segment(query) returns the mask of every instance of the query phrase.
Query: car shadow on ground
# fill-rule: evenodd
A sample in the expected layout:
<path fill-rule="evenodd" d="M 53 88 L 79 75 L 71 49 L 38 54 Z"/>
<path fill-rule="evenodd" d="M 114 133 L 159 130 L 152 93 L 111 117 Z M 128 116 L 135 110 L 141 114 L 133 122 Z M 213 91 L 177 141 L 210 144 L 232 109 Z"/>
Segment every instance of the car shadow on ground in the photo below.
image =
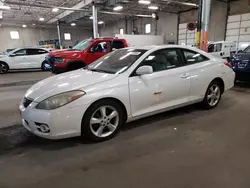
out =
<path fill-rule="evenodd" d="M 99 144 L 95 143 L 89 141 L 83 137 L 78 137 L 59 140 L 49 140 L 38 137 L 30 133 L 24 128 L 20 125 L 14 125 L 16 126 L 0 129 L 0 154 L 12 152 L 22 152 L 28 149 L 39 148 L 45 151 L 54 150 L 59 150 L 74 147 L 81 145 L 88 145 Z M 199 104 L 191 105 L 173 110 L 165 112 L 151 116 L 135 121 L 126 124 L 121 130 L 121 135 L 118 135 L 118 137 L 122 136 L 122 134 L 128 131 L 132 131 L 138 128 L 143 127 L 143 131 L 147 127 L 152 127 L 151 124 L 156 124 L 161 121 L 165 120 L 169 120 L 176 117 L 194 113 L 198 111 L 205 111 Z M 233 90 L 241 92 L 246 92 L 246 93 L 250 92 L 250 83 L 237 83 Z M 226 105 L 229 103 L 223 101 L 234 100 L 230 98 L 225 98 L 222 100 L 223 108 L 229 108 L 231 107 Z M 108 141 L 109 143 L 113 143 L 113 141 Z M 166 126 L 174 126 L 169 124 Z"/>
<path fill-rule="evenodd" d="M 39 69 L 26 69 L 24 70 L 9 70 L 7 74 L 20 73 L 24 73 L 37 72 L 45 72 L 43 70 Z"/>
<path fill-rule="evenodd" d="M 28 132 L 25 128 L 20 125 L 16 125 L 11 127 L 0 129 L 0 154 L 12 152 L 18 152 L 22 153 L 25 149 L 39 148 L 45 150 L 59 150 L 74 147 L 80 145 L 86 145 L 99 144 L 90 141 L 83 137 L 79 137 L 57 140 L 50 140 L 38 137 Z M 128 131 L 155 123 L 163 120 L 170 119 L 174 117 L 181 116 L 198 110 L 202 110 L 197 103 L 196 105 L 192 105 L 185 107 L 151 116 L 138 120 L 126 124 L 121 130 L 121 134 Z"/>

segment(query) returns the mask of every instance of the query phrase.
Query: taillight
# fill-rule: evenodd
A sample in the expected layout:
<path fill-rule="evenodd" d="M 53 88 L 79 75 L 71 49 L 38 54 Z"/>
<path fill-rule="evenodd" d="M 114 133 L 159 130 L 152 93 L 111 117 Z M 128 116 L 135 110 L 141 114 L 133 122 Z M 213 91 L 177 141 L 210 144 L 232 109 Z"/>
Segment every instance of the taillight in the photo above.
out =
<path fill-rule="evenodd" d="M 232 65 L 228 62 L 224 62 L 225 65 L 232 69 Z"/>

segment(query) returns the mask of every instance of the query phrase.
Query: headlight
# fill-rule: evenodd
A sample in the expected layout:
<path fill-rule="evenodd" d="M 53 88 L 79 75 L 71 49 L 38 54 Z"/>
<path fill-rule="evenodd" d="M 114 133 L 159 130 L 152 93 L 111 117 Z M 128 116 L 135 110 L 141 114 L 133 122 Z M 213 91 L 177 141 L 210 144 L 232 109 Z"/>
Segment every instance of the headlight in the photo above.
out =
<path fill-rule="evenodd" d="M 67 104 L 74 101 L 75 100 L 85 95 L 85 92 L 81 91 L 69 91 L 71 92 L 67 92 L 63 93 L 50 97 L 39 103 L 36 107 L 38 109 L 50 110 L 58 108 Z"/>
<path fill-rule="evenodd" d="M 54 57 L 55 64 L 56 63 L 63 63 L 65 59 L 58 57 Z"/>

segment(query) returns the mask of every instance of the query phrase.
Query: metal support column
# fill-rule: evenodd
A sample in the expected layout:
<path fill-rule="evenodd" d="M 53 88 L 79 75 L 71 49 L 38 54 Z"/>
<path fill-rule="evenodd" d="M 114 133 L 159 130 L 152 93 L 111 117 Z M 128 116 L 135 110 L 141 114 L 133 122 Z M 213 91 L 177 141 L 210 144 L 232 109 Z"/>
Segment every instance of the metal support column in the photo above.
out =
<path fill-rule="evenodd" d="M 196 46 L 199 50 L 200 49 L 200 45 L 201 33 L 201 27 L 202 23 L 201 25 L 202 17 L 202 1 L 204 0 L 199 0 L 198 16 L 197 26 L 196 41 Z"/>
<path fill-rule="evenodd" d="M 60 49 L 62 49 L 62 43 L 61 38 L 60 25 L 60 21 L 58 20 L 57 22 L 57 26 L 58 36 Z"/>
<path fill-rule="evenodd" d="M 207 47 L 208 43 L 208 36 L 209 22 L 210 12 L 211 4 L 211 0 L 203 0 L 202 5 L 202 17 L 201 26 L 202 24 L 201 29 L 201 41 L 200 45 L 202 50 L 207 52 L 208 46 Z"/>
<path fill-rule="evenodd" d="M 97 10 L 95 6 L 95 4 L 93 1 L 92 5 L 92 9 L 93 23 L 93 37 L 96 38 L 98 37 L 98 27 L 97 14 Z"/>

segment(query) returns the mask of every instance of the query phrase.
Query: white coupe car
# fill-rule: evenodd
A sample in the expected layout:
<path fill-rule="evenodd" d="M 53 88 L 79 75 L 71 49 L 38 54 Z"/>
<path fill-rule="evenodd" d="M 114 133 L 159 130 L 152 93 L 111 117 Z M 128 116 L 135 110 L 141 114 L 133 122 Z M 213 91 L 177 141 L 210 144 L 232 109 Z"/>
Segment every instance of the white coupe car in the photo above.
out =
<path fill-rule="evenodd" d="M 218 105 L 222 94 L 233 86 L 235 75 L 229 63 L 196 49 L 176 45 L 158 46 L 131 48 L 127 48 L 115 51 L 103 57 L 86 67 L 78 70 L 51 77 L 41 81 L 34 85 L 28 90 L 19 107 L 21 114 L 23 126 L 28 130 L 38 136 L 50 139 L 56 139 L 84 135 L 95 141 L 100 141 L 108 139 L 114 136 L 125 123 L 131 121 L 168 110 L 195 103 L 202 102 L 205 107 L 209 109 L 213 108 Z"/>
<path fill-rule="evenodd" d="M 45 56 L 49 53 L 48 49 L 40 48 L 24 48 L 22 49 L 18 48 L 12 51 L 7 54 L 0 56 L 0 74 L 4 74 L 8 72 L 9 70 L 22 69 L 41 69 L 45 70 Z"/>

